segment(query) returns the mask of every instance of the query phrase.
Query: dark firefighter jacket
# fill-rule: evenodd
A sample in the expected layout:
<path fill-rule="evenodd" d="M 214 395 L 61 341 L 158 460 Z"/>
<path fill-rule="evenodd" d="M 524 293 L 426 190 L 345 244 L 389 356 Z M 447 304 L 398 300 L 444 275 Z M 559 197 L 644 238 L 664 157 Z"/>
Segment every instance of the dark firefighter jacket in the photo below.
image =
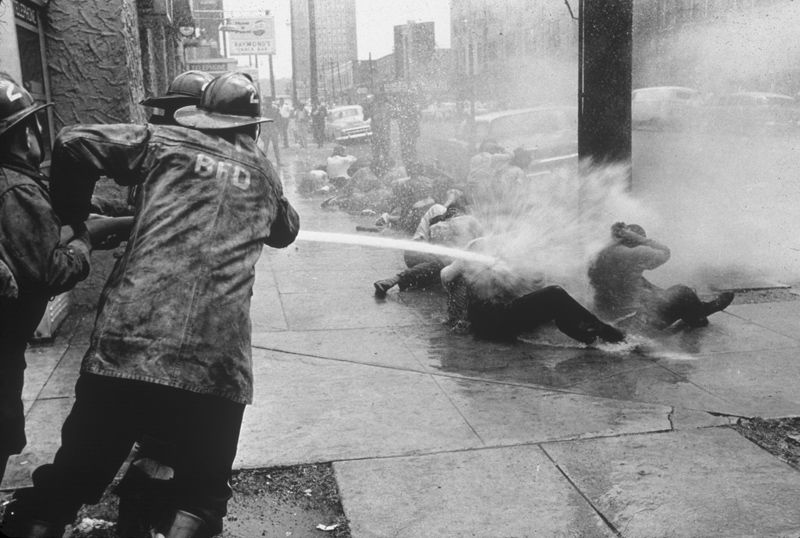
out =
<path fill-rule="evenodd" d="M 26 345 L 45 311 L 49 298 L 69 289 L 89 274 L 89 247 L 82 241 L 76 240 L 67 245 L 60 244 L 60 223 L 51 206 L 44 178 L 28 166 L 3 163 L 0 167 L 0 259 L 8 270 L 2 273 L 4 294 L 0 299 L 0 456 L 19 452 L 25 444 L 23 407 L 21 400 Z"/>
<path fill-rule="evenodd" d="M 264 244 L 278 248 L 289 246 L 299 231 L 299 217 L 284 196 L 277 174 L 250 137 L 239 137 L 234 145 L 219 137 L 182 127 L 122 124 L 78 126 L 61 130 L 54 147 L 51 180 L 52 203 L 64 222 L 82 221 L 87 215 L 94 182 L 101 173 L 124 185 L 139 185 L 134 225 L 124 254 L 111 274 L 102 295 L 90 346 L 82 365 L 82 372 L 144 381 L 217 396 L 241 403 L 252 403 L 251 327 L 249 314 L 255 266 Z"/>

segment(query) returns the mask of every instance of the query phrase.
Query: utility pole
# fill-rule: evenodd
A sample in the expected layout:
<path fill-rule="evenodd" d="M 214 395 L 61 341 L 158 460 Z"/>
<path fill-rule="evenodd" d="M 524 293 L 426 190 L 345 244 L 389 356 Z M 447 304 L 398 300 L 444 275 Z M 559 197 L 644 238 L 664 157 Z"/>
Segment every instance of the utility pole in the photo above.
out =
<path fill-rule="evenodd" d="M 223 58 L 227 58 L 227 46 L 226 31 L 225 29 L 228 25 L 229 21 L 226 17 L 223 21 L 222 38 L 222 56 Z"/>
<path fill-rule="evenodd" d="M 580 0 L 579 6 L 580 56 L 580 80 L 578 150 L 580 159 L 591 158 L 595 163 L 610 162 L 631 163 L 632 26 L 633 0 L 606 0 L 602 2 L 587 0 Z"/>
<path fill-rule="evenodd" d="M 274 100 L 276 96 L 275 84 L 275 80 L 273 66 L 273 55 L 269 53 L 268 58 L 269 71 L 270 81 L 270 87 L 272 99 Z M 258 65 L 256 61 L 256 68 Z"/>
<path fill-rule="evenodd" d="M 315 11 L 315 7 L 314 0 L 308 0 L 309 24 L 309 37 L 310 59 L 310 95 L 312 102 L 318 102 L 317 58 L 316 34 Z"/>
<path fill-rule="evenodd" d="M 373 65 L 372 54 L 370 51 L 369 56 L 369 62 L 370 84 L 370 93 L 374 96 L 375 93 L 374 80 Z"/>
<path fill-rule="evenodd" d="M 296 52 L 295 19 L 295 10 L 294 8 L 295 4 L 293 1 L 290 5 L 290 24 L 292 39 L 292 92 L 293 106 L 297 106 L 298 102 L 297 79 Z"/>
<path fill-rule="evenodd" d="M 340 94 L 344 94 L 344 88 L 342 82 L 340 67 L 337 57 L 336 65 L 335 63 L 336 67 L 337 76 L 339 84 L 339 88 Z"/>

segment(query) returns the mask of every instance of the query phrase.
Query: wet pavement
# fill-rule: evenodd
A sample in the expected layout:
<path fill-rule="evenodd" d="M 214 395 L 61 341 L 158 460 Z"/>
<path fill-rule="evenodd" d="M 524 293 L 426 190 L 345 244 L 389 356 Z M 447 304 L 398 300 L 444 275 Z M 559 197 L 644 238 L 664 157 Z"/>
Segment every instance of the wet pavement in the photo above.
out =
<path fill-rule="evenodd" d="M 443 324 L 446 296 L 439 290 L 398 292 L 395 287 L 383 301 L 373 297 L 372 282 L 403 269 L 402 253 L 358 246 L 299 242 L 282 251 L 266 250 L 258 266 L 252 308 L 255 403 L 246 410 L 236 467 L 252 468 L 332 461 L 353 536 L 644 536 L 800 536 L 800 473 L 725 427 L 739 416 L 783 417 L 800 415 L 800 301 L 738 305 L 712 317 L 710 326 L 624 346 L 589 348 L 574 343 L 549 326 L 513 344 L 485 342 L 449 331 Z M 25 391 L 30 445 L 11 464 L 3 488 L 25 485 L 34 466 L 50 458 L 58 445 L 58 429 L 71 404 L 72 390 L 92 318 L 68 319 L 54 343 L 31 350 Z M 297 159 L 284 171 L 288 194 L 299 211 L 304 229 L 355 233 L 355 226 L 375 219 L 320 209 L 320 199 L 301 199 L 294 193 L 292 173 L 323 160 L 328 148 Z"/>

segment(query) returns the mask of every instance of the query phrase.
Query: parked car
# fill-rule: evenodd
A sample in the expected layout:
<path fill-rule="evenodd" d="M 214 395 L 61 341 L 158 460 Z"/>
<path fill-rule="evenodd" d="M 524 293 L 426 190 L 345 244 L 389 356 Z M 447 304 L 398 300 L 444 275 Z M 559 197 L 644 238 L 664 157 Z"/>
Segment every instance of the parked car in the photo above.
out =
<path fill-rule="evenodd" d="M 698 90 L 675 86 L 639 88 L 632 92 L 632 129 L 654 129 L 658 130 L 669 129 L 683 129 L 697 125 L 703 103 L 703 96 Z"/>
<path fill-rule="evenodd" d="M 742 134 L 777 134 L 800 128 L 800 102 L 788 95 L 764 92 L 738 92 L 720 96 L 709 106 L 706 115 L 706 127 L 716 132 L 728 132 Z"/>
<path fill-rule="evenodd" d="M 372 136 L 371 121 L 364 119 L 363 108 L 359 105 L 347 105 L 333 108 L 329 110 L 326 120 L 325 134 L 327 139 L 339 142 L 343 142 L 362 139 Z"/>
<path fill-rule="evenodd" d="M 462 124 L 456 137 L 450 139 L 433 141 L 435 155 L 443 169 L 460 177 L 467 175 L 470 157 L 475 154 L 481 143 L 486 140 L 494 140 L 509 151 L 519 147 L 533 151 L 534 167 L 538 164 L 558 163 L 564 160 L 575 160 L 577 156 L 577 131 L 578 119 L 577 108 L 573 106 L 553 106 L 508 110 L 475 116 L 474 128 L 468 121 Z"/>

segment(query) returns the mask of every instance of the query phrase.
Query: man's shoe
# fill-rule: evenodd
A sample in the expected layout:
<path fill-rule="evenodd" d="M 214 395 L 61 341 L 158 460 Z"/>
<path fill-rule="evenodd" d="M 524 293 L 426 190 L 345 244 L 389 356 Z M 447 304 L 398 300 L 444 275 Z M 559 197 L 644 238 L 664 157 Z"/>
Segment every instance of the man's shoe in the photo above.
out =
<path fill-rule="evenodd" d="M 700 318 L 689 320 L 684 320 L 685 324 L 692 328 L 699 328 L 704 327 L 709 325 L 709 320 L 706 316 Z"/>
<path fill-rule="evenodd" d="M 620 330 L 608 324 L 604 324 L 600 329 L 599 336 L 604 342 L 609 343 L 619 343 L 625 340 L 625 334 Z"/>
<path fill-rule="evenodd" d="M 375 296 L 381 298 L 385 297 L 389 289 L 398 283 L 395 279 L 386 279 L 384 280 L 377 281 L 373 284 L 375 289 Z"/>
<path fill-rule="evenodd" d="M 707 316 L 725 309 L 731 304 L 735 296 L 733 292 L 727 291 L 729 292 L 723 292 L 714 299 L 703 303 L 703 314 Z"/>

